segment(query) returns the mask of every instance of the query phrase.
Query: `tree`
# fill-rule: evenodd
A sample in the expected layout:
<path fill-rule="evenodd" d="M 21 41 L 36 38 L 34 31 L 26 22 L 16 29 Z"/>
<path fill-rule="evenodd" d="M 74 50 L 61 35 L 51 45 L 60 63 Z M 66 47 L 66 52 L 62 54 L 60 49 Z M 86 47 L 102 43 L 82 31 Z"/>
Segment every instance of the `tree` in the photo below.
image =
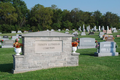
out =
<path fill-rule="evenodd" d="M 3 3 L 5 2 L 0 2 L 0 17 L 2 21 L 3 19 L 2 23 L 0 23 L 1 24 L 5 24 L 4 23 L 6 24 L 10 24 L 11 26 L 12 22 L 17 22 L 17 17 L 19 16 L 15 13 L 16 9 L 12 6 L 12 4 L 8 2 Z"/>
<path fill-rule="evenodd" d="M 51 26 L 50 26 L 52 23 L 53 12 L 52 9 L 46 7 L 45 9 L 44 6 L 43 6 L 39 4 L 38 4 L 34 6 L 31 11 L 31 16 L 30 20 L 35 23 L 34 24 L 31 24 L 35 26 L 39 24 L 40 25 L 42 26 L 42 30 L 49 29 L 51 29 Z"/>
<path fill-rule="evenodd" d="M 26 17 L 28 16 L 28 11 L 30 10 L 28 10 L 26 5 L 24 1 L 20 0 L 13 0 L 13 5 L 16 9 L 16 12 L 18 15 L 17 21 L 18 19 L 17 24 L 18 24 L 20 28 L 24 25 L 25 25 L 26 21 Z"/>

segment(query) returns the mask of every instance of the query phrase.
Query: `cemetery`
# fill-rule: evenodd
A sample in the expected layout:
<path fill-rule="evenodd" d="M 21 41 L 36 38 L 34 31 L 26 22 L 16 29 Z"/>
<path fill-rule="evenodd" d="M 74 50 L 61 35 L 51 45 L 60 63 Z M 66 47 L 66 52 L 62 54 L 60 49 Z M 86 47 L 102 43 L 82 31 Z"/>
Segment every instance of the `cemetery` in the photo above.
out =
<path fill-rule="evenodd" d="M 88 72 L 90 75 L 94 70 L 95 72 L 91 74 L 98 74 L 96 72 L 98 71 L 103 74 L 101 75 L 106 75 L 106 74 L 103 70 L 117 72 L 118 75 L 120 72 L 120 71 L 116 70 L 118 69 L 120 65 L 117 61 L 119 60 L 120 49 L 120 45 L 119 40 L 120 42 L 120 37 L 117 37 L 116 34 L 119 35 L 120 31 L 119 29 L 117 33 L 113 33 L 109 35 L 98 31 L 99 32 L 94 32 L 94 35 L 89 35 L 89 32 L 78 31 L 68 30 L 68 29 L 64 31 L 57 30 L 53 31 L 43 31 L 30 33 L 16 34 L 18 33 L 14 34 L 11 33 L 6 35 L 7 34 L 0 34 L 0 39 L 5 41 L 0 41 L 2 46 L 1 45 L 0 51 L 1 52 L 0 59 L 4 62 L 0 62 L 0 74 L 7 74 L 9 75 L 5 77 L 7 77 L 11 75 L 15 76 L 17 72 L 17 74 L 27 74 L 25 75 L 32 74 L 32 73 L 37 75 L 38 76 L 39 75 L 35 73 L 41 73 L 41 75 L 43 75 L 43 71 L 45 71 L 44 74 L 49 75 L 49 73 L 56 73 L 58 69 L 59 70 L 64 74 L 64 73 L 70 76 L 69 73 L 70 70 L 75 70 L 76 75 L 79 76 L 79 74 L 85 74 L 85 72 Z M 19 42 L 23 44 L 23 48 L 22 46 L 21 51 L 20 55 L 16 55 L 15 51 L 14 53 L 14 48 L 12 45 L 15 41 L 16 38 L 20 39 L 19 40 Z M 73 51 L 72 53 L 73 48 L 71 47 L 74 45 L 71 45 L 72 39 L 76 40 L 76 37 L 74 37 L 74 34 L 77 34 L 78 42 L 78 46 L 74 53 Z M 79 33 L 83 33 L 82 32 L 87 34 L 83 36 Z M 101 36 L 104 35 L 104 39 L 102 40 L 100 36 Z M 106 65 L 109 69 L 104 68 Z M 111 73 L 106 73 L 110 75 L 112 75 L 112 73 Z M 17 36 L 21 36 L 21 38 L 17 38 L 19 37 Z M 111 68 L 114 68 L 114 70 L 111 70 Z M 6 55 L 1 55 L 3 54 L 8 54 Z M 12 36 L 10 39 L 9 36 Z M 74 72 L 70 74 L 74 74 Z M 57 75 L 58 74 L 54 75 L 57 76 Z M 49 46 L 44 46 L 47 45 Z M 98 69 L 100 68 L 101 70 Z M 66 33 L 67 31 L 67 35 Z"/>
<path fill-rule="evenodd" d="M 120 4 L 119 6 L 120 0 L 103 1 L 99 0 L 95 1 L 76 0 L 78 1 L 71 0 L 67 1 L 60 0 L 58 1 L 52 0 L 42 0 L 38 1 L 32 0 L 34 1 L 24 0 L 1 0 L 0 3 L 0 80 L 120 80 L 120 14 L 119 10 Z"/>

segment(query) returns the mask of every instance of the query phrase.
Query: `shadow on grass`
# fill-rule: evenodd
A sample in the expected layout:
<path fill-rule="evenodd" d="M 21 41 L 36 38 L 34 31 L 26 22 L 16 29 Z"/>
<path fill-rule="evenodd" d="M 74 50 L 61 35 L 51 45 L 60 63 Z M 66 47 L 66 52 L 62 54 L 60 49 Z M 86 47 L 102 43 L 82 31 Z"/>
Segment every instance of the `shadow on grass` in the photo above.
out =
<path fill-rule="evenodd" d="M 0 72 L 5 72 L 12 73 L 13 65 L 12 63 L 8 64 L 0 64 Z"/>

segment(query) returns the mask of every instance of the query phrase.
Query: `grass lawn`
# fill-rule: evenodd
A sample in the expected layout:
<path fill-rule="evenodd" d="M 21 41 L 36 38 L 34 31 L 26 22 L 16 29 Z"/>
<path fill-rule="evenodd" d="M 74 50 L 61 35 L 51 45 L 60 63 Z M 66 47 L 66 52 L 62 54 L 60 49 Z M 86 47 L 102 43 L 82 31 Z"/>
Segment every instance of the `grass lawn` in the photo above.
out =
<path fill-rule="evenodd" d="M 77 52 L 80 53 L 79 58 L 79 66 L 73 67 L 66 67 L 56 68 L 46 69 L 34 71 L 24 73 L 14 74 L 11 73 L 13 68 L 13 59 L 12 55 L 15 54 L 14 49 L 12 48 L 0 48 L 0 80 L 120 80 L 120 56 L 116 56 L 102 57 L 95 57 L 94 54 L 94 52 L 98 51 L 95 49 L 78 49 Z M 114 41 L 117 43 L 118 47 L 116 52 L 119 52 L 120 54 L 120 38 L 115 37 L 116 35 L 120 33 L 120 30 L 118 33 L 114 33 L 111 35 L 113 35 L 115 39 Z M 94 35 L 78 36 L 78 38 L 85 37 L 90 37 L 95 38 L 98 42 L 102 42 L 103 40 L 100 39 L 98 35 L 99 34 L 98 32 Z M 8 34 L 9 36 L 14 35 L 12 34 Z M 2 35 L 4 35 L 3 33 Z M 75 39 L 74 37 L 73 39 Z"/>

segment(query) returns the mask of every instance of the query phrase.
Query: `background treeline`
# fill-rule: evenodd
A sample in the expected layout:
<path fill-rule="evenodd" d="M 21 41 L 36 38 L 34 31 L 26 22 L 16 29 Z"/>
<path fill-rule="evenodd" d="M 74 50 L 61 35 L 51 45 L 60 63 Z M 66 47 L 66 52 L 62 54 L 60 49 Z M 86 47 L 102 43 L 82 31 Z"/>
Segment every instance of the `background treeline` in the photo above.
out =
<path fill-rule="evenodd" d="M 39 31 L 49 29 L 56 29 L 54 30 L 61 29 L 67 29 L 65 28 L 72 29 L 77 29 L 80 27 L 78 26 L 83 26 L 83 24 L 85 24 L 85 26 L 91 25 L 89 26 L 94 27 L 96 25 L 98 29 L 98 26 L 105 26 L 106 29 L 106 26 L 120 28 L 120 17 L 116 14 L 110 12 L 106 12 L 104 15 L 99 11 L 98 10 L 94 12 L 85 12 L 76 8 L 70 11 L 68 10 L 62 10 L 56 7 L 58 6 L 54 5 L 51 5 L 51 7 L 44 7 L 43 5 L 37 4 L 31 8 L 31 10 L 28 9 L 25 2 L 21 0 L 0 0 L 0 32 L 5 33 L 7 32 L 11 32 L 13 30 L 17 31 L 18 30 L 23 30 L 21 31 L 28 30 Z"/>

